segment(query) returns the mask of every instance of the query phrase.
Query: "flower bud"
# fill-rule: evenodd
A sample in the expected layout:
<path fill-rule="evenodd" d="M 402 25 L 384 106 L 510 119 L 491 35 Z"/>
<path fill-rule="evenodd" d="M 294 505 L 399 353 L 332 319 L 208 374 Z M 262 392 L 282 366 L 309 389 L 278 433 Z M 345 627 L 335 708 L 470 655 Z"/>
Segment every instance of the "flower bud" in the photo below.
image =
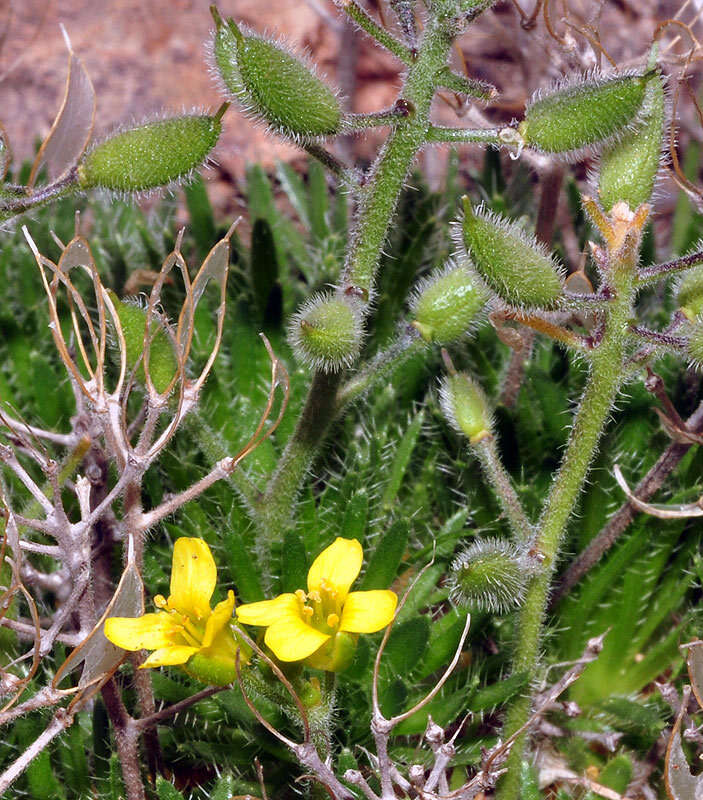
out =
<path fill-rule="evenodd" d="M 488 436 L 492 435 L 492 415 L 487 398 L 479 385 L 465 373 L 460 372 L 446 376 L 442 381 L 440 388 L 440 405 L 447 421 L 458 432 L 468 437 L 471 444 L 475 444 Z"/>
<path fill-rule="evenodd" d="M 445 269 L 436 271 L 418 285 L 411 301 L 411 308 L 414 315 L 413 323 L 426 341 L 446 345 L 462 337 L 475 323 L 478 315 L 488 298 L 486 290 L 471 272 L 450 262 Z"/>
<path fill-rule="evenodd" d="M 650 200 L 659 168 L 662 162 L 662 149 L 666 111 L 664 81 L 658 72 L 651 75 L 647 81 L 643 102 L 639 115 L 639 125 L 624 133 L 620 140 L 610 145 L 601 155 L 598 190 L 602 207 L 608 213 L 618 201 L 625 201 L 632 210 Z"/>
<path fill-rule="evenodd" d="M 676 296 L 677 302 L 679 307 L 686 317 L 692 322 L 703 315 L 703 263 L 684 272 L 677 285 Z"/>
<path fill-rule="evenodd" d="M 518 550 L 509 542 L 497 539 L 476 540 L 455 558 L 450 568 L 450 596 L 455 604 L 493 613 L 506 613 L 522 604 L 531 571 Z"/>
<path fill-rule="evenodd" d="M 78 167 L 78 183 L 82 189 L 100 188 L 124 192 L 136 192 L 150 190 L 183 178 L 203 163 L 217 142 L 221 131 L 221 122 L 219 116 L 197 115 L 185 116 L 154 120 L 135 128 L 118 132 L 96 145 L 86 153 Z"/>
<path fill-rule="evenodd" d="M 298 359 L 312 368 L 329 372 L 333 372 L 351 364 L 359 353 L 362 337 L 362 327 L 359 315 L 346 303 L 334 295 L 328 294 L 320 294 L 310 299 L 293 317 L 289 331 L 289 341 Z"/>
<path fill-rule="evenodd" d="M 147 310 L 134 302 L 122 302 L 114 292 L 110 291 L 109 295 L 118 316 L 125 342 L 127 369 L 132 371 L 139 361 L 136 377 L 141 383 L 145 383 L 144 363 L 141 357 L 144 350 Z M 173 344 L 166 330 L 165 323 L 154 316 L 150 322 L 149 341 L 149 372 L 153 386 L 161 394 L 166 391 L 178 369 L 178 364 Z"/>
<path fill-rule="evenodd" d="M 469 201 L 465 196 L 464 201 L 463 238 L 477 272 L 493 292 L 509 305 L 525 308 L 553 309 L 562 295 L 563 269 L 543 246 L 513 223 L 481 208 L 473 210 Z"/>
<path fill-rule="evenodd" d="M 537 91 L 526 107 L 525 116 L 518 129 L 526 145 L 547 153 L 558 154 L 565 158 L 577 159 L 582 153 L 583 149 L 610 141 L 622 134 L 636 120 L 641 109 L 650 72 L 627 72 L 605 77 L 590 73 L 573 80 L 563 80 L 547 92 Z"/>
<path fill-rule="evenodd" d="M 238 100 L 251 115 L 264 121 L 280 134 L 296 139 L 308 140 L 335 134 L 339 131 L 342 119 L 341 107 L 337 96 L 315 73 L 313 65 L 289 52 L 285 47 L 247 31 L 240 30 L 231 18 L 226 24 L 218 17 L 216 30 L 212 43 L 212 57 L 215 75 L 220 79 L 225 94 Z"/>

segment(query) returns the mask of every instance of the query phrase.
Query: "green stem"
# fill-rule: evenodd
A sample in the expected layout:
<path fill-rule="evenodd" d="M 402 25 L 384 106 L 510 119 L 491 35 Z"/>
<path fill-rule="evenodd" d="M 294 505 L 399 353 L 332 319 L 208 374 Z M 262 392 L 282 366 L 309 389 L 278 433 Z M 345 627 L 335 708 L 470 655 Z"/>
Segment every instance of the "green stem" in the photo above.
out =
<path fill-rule="evenodd" d="M 338 389 L 336 400 L 337 414 L 342 413 L 348 406 L 367 392 L 376 382 L 396 369 L 411 357 L 423 351 L 427 346 L 414 326 L 408 325 L 406 330 L 387 348 L 376 355 Z"/>
<path fill-rule="evenodd" d="M 494 436 L 488 436 L 471 447 L 473 451 L 479 460 L 485 476 L 493 489 L 507 519 L 516 542 L 526 542 L 530 539 L 533 529 L 511 480 L 501 460 Z"/>
<path fill-rule="evenodd" d="M 362 316 L 367 316 L 380 255 L 403 183 L 418 152 L 425 142 L 430 124 L 430 108 L 436 87 L 435 80 L 437 74 L 446 63 L 453 38 L 435 21 L 429 21 L 417 59 L 410 66 L 399 100 L 408 110 L 408 115 L 400 118 L 373 166 L 360 203 L 357 226 L 351 241 L 342 277 L 341 297 L 355 305 Z M 261 499 L 256 505 L 255 517 L 262 545 L 267 550 L 273 542 L 282 541 L 283 530 L 289 521 L 296 496 L 305 476 L 318 452 L 339 409 L 337 395 L 342 379 L 342 375 L 318 372 L 314 376 L 302 414 Z"/>
<path fill-rule="evenodd" d="M 499 136 L 501 129 L 476 129 L 452 128 L 437 126 L 431 126 L 428 132 L 427 141 L 433 143 L 453 143 L 457 144 L 466 143 L 480 143 L 498 145 L 501 143 Z"/>
<path fill-rule="evenodd" d="M 342 9 L 356 24 L 404 63 L 409 66 L 413 63 L 414 59 L 413 51 L 393 36 L 376 22 L 355 0 L 337 0 L 338 4 Z"/>
<path fill-rule="evenodd" d="M 634 297 L 634 263 L 620 271 L 616 298 L 610 307 L 604 335 L 600 345 L 592 354 L 589 377 L 574 423 L 565 455 L 544 507 L 544 511 L 536 527 L 538 533 L 535 546 L 544 558 L 543 570 L 530 584 L 518 623 L 516 648 L 513 659 L 514 673 L 525 671 L 534 677 L 538 667 L 542 627 L 546 609 L 551 576 L 565 529 L 577 502 L 603 431 L 623 381 L 623 366 L 626 353 L 626 334 Z M 497 800 L 515 800 L 519 797 L 520 769 L 525 743 L 525 734 L 515 741 L 506 765 L 507 771 L 499 784 Z M 508 738 L 528 720 L 532 699 L 525 695 L 518 698 L 509 709 L 503 735 Z"/>

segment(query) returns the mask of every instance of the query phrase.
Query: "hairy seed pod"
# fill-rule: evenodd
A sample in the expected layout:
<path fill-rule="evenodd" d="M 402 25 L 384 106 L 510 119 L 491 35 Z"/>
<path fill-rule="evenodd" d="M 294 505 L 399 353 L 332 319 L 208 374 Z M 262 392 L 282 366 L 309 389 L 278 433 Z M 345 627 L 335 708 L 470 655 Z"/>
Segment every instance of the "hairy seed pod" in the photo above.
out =
<path fill-rule="evenodd" d="M 469 251 L 475 269 L 491 290 L 509 305 L 522 308 L 553 309 L 562 295 L 563 281 L 563 269 L 536 239 L 526 234 L 514 223 L 481 208 L 473 210 L 469 199 L 464 197 L 464 213 L 462 227 L 464 243 Z"/>
<path fill-rule="evenodd" d="M 362 337 L 362 327 L 360 317 L 346 302 L 331 294 L 320 294 L 312 298 L 293 316 L 289 330 L 289 341 L 298 359 L 310 367 L 328 372 L 334 372 L 351 364 L 359 353 Z"/>
<path fill-rule="evenodd" d="M 648 78 L 639 117 L 639 124 L 624 134 L 620 140 L 607 147 L 600 159 L 598 190 L 602 207 L 609 212 L 618 201 L 626 202 L 632 210 L 650 200 L 662 160 L 662 147 L 666 117 L 666 103 L 663 77 L 657 71 Z"/>
<path fill-rule="evenodd" d="M 467 269 L 450 262 L 444 269 L 438 270 L 418 285 L 411 301 L 411 307 L 414 317 L 413 323 L 426 341 L 446 345 L 464 336 L 474 325 L 481 310 L 487 301 L 488 294 L 475 276 Z"/>
<path fill-rule="evenodd" d="M 149 372 L 152 383 L 157 392 L 162 393 L 166 391 L 178 369 L 178 364 L 173 344 L 166 331 L 164 322 L 155 317 L 150 322 L 149 357 Z M 134 302 L 122 302 L 114 292 L 110 291 L 109 295 L 118 316 L 125 342 L 127 369 L 133 370 L 143 353 L 146 324 L 147 310 Z M 136 372 L 136 378 L 141 384 L 145 382 L 144 364 L 142 359 Z"/>
<path fill-rule="evenodd" d="M 100 188 L 123 192 L 138 192 L 153 189 L 184 178 L 203 163 L 218 141 L 222 129 L 219 117 L 204 115 L 186 115 L 172 118 L 154 120 L 134 128 L 116 133 L 94 147 L 86 153 L 78 167 L 78 182 L 82 189 Z"/>
<path fill-rule="evenodd" d="M 687 326 L 686 335 L 687 346 L 686 348 L 687 354 L 691 362 L 699 371 L 703 365 L 703 316 L 699 316 Z"/>
<path fill-rule="evenodd" d="M 505 613 L 521 605 L 531 571 L 514 545 L 507 541 L 491 538 L 476 541 L 459 554 L 452 563 L 450 571 L 451 590 L 450 597 L 458 605 L 493 613 Z"/>
<path fill-rule="evenodd" d="M 703 315 L 703 263 L 684 272 L 678 282 L 676 292 L 676 297 L 679 308 L 689 320 L 693 321 Z"/>
<path fill-rule="evenodd" d="M 466 436 L 472 445 L 492 434 L 493 418 L 488 401 L 481 387 L 468 374 L 459 372 L 455 374 L 446 376 L 442 381 L 440 387 L 440 405 L 447 421 L 458 432 Z"/>
<path fill-rule="evenodd" d="M 239 101 L 246 111 L 256 118 L 263 120 L 274 130 L 295 140 L 308 140 L 336 134 L 340 129 L 342 118 L 341 105 L 336 95 L 315 73 L 312 65 L 289 52 L 285 47 L 247 31 L 241 31 L 231 19 L 224 23 L 220 20 L 212 42 L 212 57 L 215 73 L 227 95 Z"/>
<path fill-rule="evenodd" d="M 565 80 L 546 92 L 537 92 L 527 105 L 524 118 L 518 129 L 526 145 L 546 153 L 557 154 L 565 158 L 579 158 L 584 149 L 611 141 L 620 135 L 637 120 L 644 98 L 650 72 L 631 72 L 603 78 L 593 74 L 582 76 L 575 80 Z"/>

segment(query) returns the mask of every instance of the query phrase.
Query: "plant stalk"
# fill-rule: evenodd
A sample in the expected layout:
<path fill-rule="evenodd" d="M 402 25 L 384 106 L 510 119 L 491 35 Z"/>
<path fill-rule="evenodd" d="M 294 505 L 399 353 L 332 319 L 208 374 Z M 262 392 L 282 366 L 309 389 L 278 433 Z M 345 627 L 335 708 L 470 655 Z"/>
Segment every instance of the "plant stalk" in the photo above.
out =
<path fill-rule="evenodd" d="M 374 164 L 361 198 L 357 215 L 358 224 L 352 237 L 341 281 L 341 296 L 363 316 L 367 316 L 380 255 L 403 184 L 418 152 L 425 143 L 430 125 L 430 107 L 436 88 L 437 76 L 446 63 L 453 39 L 438 22 L 429 22 L 417 59 L 410 66 L 398 102 L 408 111 L 407 116 L 400 117 Z M 337 393 L 342 382 L 342 374 L 317 372 L 313 378 L 305 405 L 294 431 L 283 452 L 276 469 L 254 511 L 261 542 L 267 550 L 273 542 L 282 540 L 284 530 L 289 521 L 294 503 L 305 476 L 325 439 L 338 410 Z"/>
<path fill-rule="evenodd" d="M 541 635 L 552 575 L 565 529 L 576 505 L 603 431 L 623 381 L 626 352 L 626 334 L 634 299 L 634 258 L 615 264 L 616 298 L 610 307 L 602 341 L 592 354 L 588 381 L 575 418 L 566 452 L 536 528 L 538 532 L 534 547 L 543 557 L 543 571 L 533 579 L 520 614 L 513 668 L 514 673 L 525 671 L 534 677 L 538 669 Z M 499 784 L 496 800 L 518 800 L 520 793 L 520 767 L 525 745 L 525 734 L 515 741 L 506 765 L 507 771 Z M 528 720 L 532 700 L 528 694 L 515 699 L 508 712 L 503 735 L 508 738 Z"/>

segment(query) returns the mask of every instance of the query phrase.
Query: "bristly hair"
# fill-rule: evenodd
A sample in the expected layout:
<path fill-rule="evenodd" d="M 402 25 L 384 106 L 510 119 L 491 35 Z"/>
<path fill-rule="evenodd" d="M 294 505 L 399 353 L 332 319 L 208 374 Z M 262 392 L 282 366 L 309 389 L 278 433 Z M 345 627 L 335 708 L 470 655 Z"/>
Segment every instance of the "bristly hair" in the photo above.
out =
<path fill-rule="evenodd" d="M 669 134 L 673 111 L 672 94 L 669 77 L 660 71 L 659 76 L 663 84 L 664 98 L 664 109 L 663 132 L 659 152 L 659 166 L 655 176 L 652 194 L 649 202 L 655 206 L 660 199 L 665 199 L 661 191 L 661 186 L 664 181 L 664 168 L 668 166 L 671 160 L 669 147 L 676 147 L 676 137 L 674 132 L 674 141 L 670 141 Z M 610 147 L 617 145 L 618 141 L 606 146 L 599 147 L 597 155 L 587 171 L 587 182 L 594 197 L 599 197 L 599 186 L 600 168 L 603 152 Z M 645 124 L 644 112 L 640 111 L 639 122 L 633 122 L 633 133 L 637 134 L 638 130 Z M 619 142 L 623 139 L 627 132 L 626 130 L 620 137 Z"/>
<path fill-rule="evenodd" d="M 604 74 L 599 68 L 594 67 L 584 72 L 574 75 L 564 75 L 555 79 L 548 85 L 535 90 L 525 106 L 525 118 L 530 107 L 540 100 L 546 100 L 558 92 L 575 95 L 578 89 L 588 83 L 595 88 L 606 84 L 615 78 L 642 77 L 647 73 L 646 69 L 631 68 L 620 72 Z M 619 141 L 626 132 L 637 129 L 641 121 L 641 109 L 633 119 L 625 126 L 591 144 L 561 152 L 554 152 L 546 151 L 533 144 L 529 145 L 530 149 L 548 156 L 563 163 L 573 163 L 597 156 L 602 149 Z"/>
<path fill-rule="evenodd" d="M 480 216 L 493 224 L 498 226 L 510 235 L 514 236 L 527 246 L 536 250 L 542 256 L 550 260 L 553 268 L 563 288 L 566 276 L 566 269 L 559 260 L 544 243 L 540 242 L 534 235 L 525 231 L 518 221 L 508 219 L 487 208 L 483 202 L 472 211 L 476 216 Z M 487 293 L 501 304 L 518 311 L 529 313 L 537 311 L 544 312 L 544 308 L 522 303 L 518 305 L 509 303 L 492 289 L 482 277 L 474 265 L 465 243 L 463 234 L 464 212 L 460 207 L 455 218 L 450 224 L 450 234 L 455 246 L 452 258 L 464 266 L 475 276 L 480 285 L 484 287 Z"/>
<path fill-rule="evenodd" d="M 297 312 L 292 315 L 288 328 L 288 341 L 298 361 L 311 369 L 327 372 L 337 372 L 352 365 L 358 356 L 363 338 L 363 318 L 360 313 L 342 298 L 339 292 L 318 293 L 307 299 Z M 301 334 L 302 324 L 311 312 L 325 303 L 333 300 L 340 301 L 351 310 L 352 324 L 351 334 L 343 344 L 348 345 L 346 351 L 334 357 L 311 353 L 308 345 Z"/>
<path fill-rule="evenodd" d="M 255 126 L 261 127 L 268 132 L 281 137 L 299 146 L 307 144 L 321 143 L 337 133 L 322 135 L 304 135 L 291 131 L 285 127 L 268 120 L 244 85 L 237 62 L 232 65 L 239 85 L 235 90 L 227 86 L 217 65 L 215 54 L 215 43 L 218 31 L 214 29 L 205 43 L 205 60 L 209 72 L 219 93 L 227 99 L 236 102 L 239 109 Z M 338 89 L 328 83 L 326 75 L 320 72 L 310 53 L 306 50 L 295 50 L 283 36 L 268 37 L 265 32 L 260 34 L 244 24 L 237 24 L 238 29 L 244 37 L 252 37 L 278 47 L 297 61 L 326 86 L 340 102 L 340 109 L 343 105 L 343 98 Z"/>
<path fill-rule="evenodd" d="M 144 200 L 168 193 L 174 194 L 176 189 L 191 184 L 201 169 L 214 167 L 219 163 L 213 154 L 217 144 L 199 164 L 194 166 L 180 176 L 164 184 L 152 188 L 133 191 L 100 187 L 89 189 L 92 195 L 112 200 L 116 199 L 125 202 Z M 118 123 L 96 139 L 92 140 L 81 157 L 81 161 L 97 148 L 115 136 L 155 122 L 188 117 L 206 117 L 212 115 L 210 110 L 196 106 L 192 106 L 177 114 L 164 110 L 159 113 L 134 117 L 129 120 Z M 87 191 L 78 189 L 78 193 Z"/>

